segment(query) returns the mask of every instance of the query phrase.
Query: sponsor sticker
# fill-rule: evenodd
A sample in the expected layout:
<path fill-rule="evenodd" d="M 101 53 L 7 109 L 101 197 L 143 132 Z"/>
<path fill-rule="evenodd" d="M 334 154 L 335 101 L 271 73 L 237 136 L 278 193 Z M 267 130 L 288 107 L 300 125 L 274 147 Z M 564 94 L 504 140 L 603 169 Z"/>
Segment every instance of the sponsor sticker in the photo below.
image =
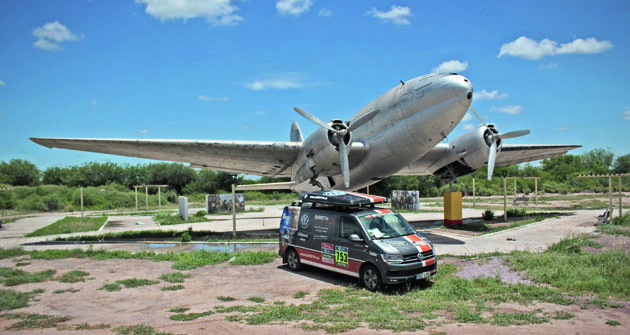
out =
<path fill-rule="evenodd" d="M 335 261 L 334 256 L 335 252 L 334 251 L 334 245 L 326 243 L 321 243 L 321 248 L 322 262 L 334 265 Z"/>
<path fill-rule="evenodd" d="M 348 268 L 348 248 L 346 247 L 340 246 L 336 246 L 335 251 L 335 258 L 338 266 L 344 267 Z"/>

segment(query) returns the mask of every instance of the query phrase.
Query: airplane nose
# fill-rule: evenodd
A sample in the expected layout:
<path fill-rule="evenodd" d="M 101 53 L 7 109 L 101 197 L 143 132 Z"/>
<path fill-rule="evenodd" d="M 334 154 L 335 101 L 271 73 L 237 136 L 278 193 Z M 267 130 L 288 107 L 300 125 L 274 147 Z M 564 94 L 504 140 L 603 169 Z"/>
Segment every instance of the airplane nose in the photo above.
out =
<path fill-rule="evenodd" d="M 471 103 L 473 95 L 473 86 L 471 82 L 466 77 L 459 75 L 454 74 L 447 78 L 448 84 L 446 85 L 450 86 L 452 91 L 456 96 L 463 95 L 466 97 L 461 99 L 458 101 L 463 105 L 467 106 Z"/>

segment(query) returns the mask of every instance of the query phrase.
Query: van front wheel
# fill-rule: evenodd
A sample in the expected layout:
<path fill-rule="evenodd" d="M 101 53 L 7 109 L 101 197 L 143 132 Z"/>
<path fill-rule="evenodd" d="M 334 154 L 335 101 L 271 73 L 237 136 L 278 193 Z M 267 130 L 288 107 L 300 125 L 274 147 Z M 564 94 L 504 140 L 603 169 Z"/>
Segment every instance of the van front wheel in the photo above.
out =
<path fill-rule="evenodd" d="M 381 276 L 379 270 L 375 266 L 371 265 L 366 265 L 361 274 L 361 281 L 365 288 L 371 291 L 376 291 L 380 289 L 382 284 Z"/>
<path fill-rule="evenodd" d="M 287 253 L 287 261 L 289 268 L 293 271 L 298 271 L 302 269 L 303 265 L 302 265 L 297 252 L 295 249 L 290 249 Z"/>

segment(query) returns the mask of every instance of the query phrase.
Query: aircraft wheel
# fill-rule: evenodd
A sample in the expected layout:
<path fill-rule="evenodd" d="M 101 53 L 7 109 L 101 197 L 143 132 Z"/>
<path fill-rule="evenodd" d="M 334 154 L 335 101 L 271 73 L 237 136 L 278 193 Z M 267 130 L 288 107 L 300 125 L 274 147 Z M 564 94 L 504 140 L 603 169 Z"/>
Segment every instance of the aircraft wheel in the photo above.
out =
<path fill-rule="evenodd" d="M 365 288 L 371 291 L 377 291 L 381 288 L 382 284 L 381 276 L 379 270 L 375 266 L 371 265 L 366 265 L 361 274 L 361 281 Z"/>
<path fill-rule="evenodd" d="M 290 249 L 287 253 L 287 260 L 289 268 L 293 271 L 298 271 L 302 269 L 303 267 L 299 258 L 299 256 L 296 250 L 294 249 Z"/>

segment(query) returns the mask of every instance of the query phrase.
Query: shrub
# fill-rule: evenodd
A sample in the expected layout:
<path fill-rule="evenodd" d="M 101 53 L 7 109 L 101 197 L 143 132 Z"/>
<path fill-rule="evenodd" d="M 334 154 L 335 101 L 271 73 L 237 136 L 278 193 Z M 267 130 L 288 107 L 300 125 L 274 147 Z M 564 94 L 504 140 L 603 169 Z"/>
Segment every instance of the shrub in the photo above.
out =
<path fill-rule="evenodd" d="M 494 219 L 494 212 L 492 210 L 488 209 L 487 209 L 482 213 L 482 217 L 484 221 L 490 221 Z"/>
<path fill-rule="evenodd" d="M 197 211 L 194 215 L 194 217 L 201 217 L 201 218 L 205 217 L 206 213 L 206 211 L 204 210 L 201 210 Z"/>

